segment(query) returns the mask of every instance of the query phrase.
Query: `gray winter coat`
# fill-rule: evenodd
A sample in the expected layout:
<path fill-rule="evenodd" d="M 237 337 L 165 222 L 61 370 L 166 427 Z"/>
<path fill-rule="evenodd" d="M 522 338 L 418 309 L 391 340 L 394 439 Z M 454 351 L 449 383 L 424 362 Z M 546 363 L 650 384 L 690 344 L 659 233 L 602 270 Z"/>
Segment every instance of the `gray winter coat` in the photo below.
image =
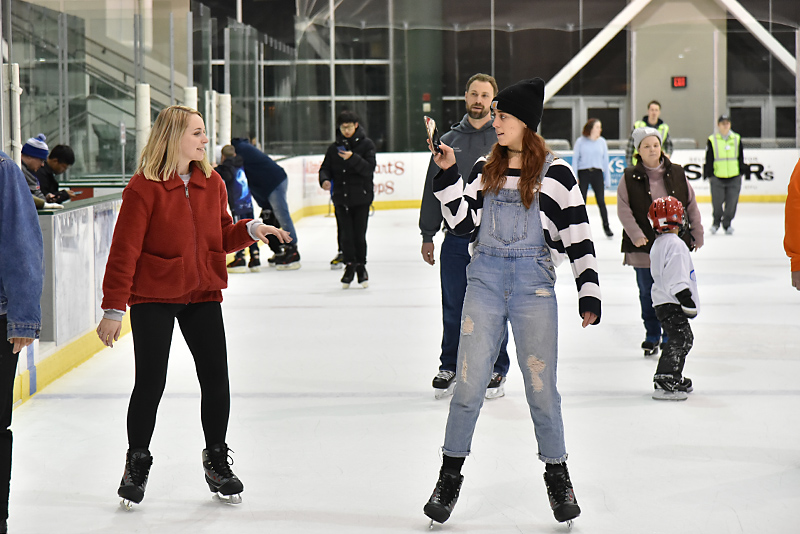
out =
<path fill-rule="evenodd" d="M 441 141 L 454 150 L 458 167 L 466 176 L 479 158 L 488 154 L 493 146 L 497 141 L 497 136 L 490 120 L 478 131 L 470 124 L 466 113 L 460 122 L 453 125 L 450 131 L 442 136 Z M 433 237 L 441 228 L 443 219 L 440 202 L 434 197 L 432 184 L 434 176 L 439 172 L 439 168 L 433 161 L 431 157 L 424 187 L 420 211 L 419 226 L 424 242 L 432 242 Z"/>

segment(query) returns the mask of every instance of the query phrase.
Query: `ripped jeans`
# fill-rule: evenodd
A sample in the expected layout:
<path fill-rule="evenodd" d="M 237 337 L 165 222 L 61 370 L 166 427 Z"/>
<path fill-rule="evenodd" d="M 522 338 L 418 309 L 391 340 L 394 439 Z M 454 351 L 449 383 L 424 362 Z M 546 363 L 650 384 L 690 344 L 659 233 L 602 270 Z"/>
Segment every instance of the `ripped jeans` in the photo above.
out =
<path fill-rule="evenodd" d="M 557 389 L 557 304 L 554 288 L 556 276 L 549 249 L 545 246 L 522 249 L 484 249 L 478 244 L 467 271 L 468 285 L 463 307 L 456 373 L 457 383 L 450 406 L 443 451 L 449 457 L 466 457 L 470 452 L 472 438 L 495 360 L 505 333 L 506 320 L 510 322 L 517 351 L 517 359 L 523 375 L 526 395 L 537 441 L 539 458 L 545 463 L 562 463 L 567 457 L 565 446 L 560 396 Z"/>

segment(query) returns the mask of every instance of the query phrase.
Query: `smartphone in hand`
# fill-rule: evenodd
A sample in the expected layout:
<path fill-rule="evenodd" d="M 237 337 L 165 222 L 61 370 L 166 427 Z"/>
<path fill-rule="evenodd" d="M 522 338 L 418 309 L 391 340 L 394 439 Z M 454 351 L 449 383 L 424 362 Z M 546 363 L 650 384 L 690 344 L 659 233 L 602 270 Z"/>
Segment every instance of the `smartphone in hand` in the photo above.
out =
<path fill-rule="evenodd" d="M 436 153 L 441 154 L 440 143 L 441 143 L 440 136 L 438 130 L 436 126 L 435 120 L 428 116 L 424 116 L 424 117 L 428 139 L 430 141 L 433 152 Z"/>

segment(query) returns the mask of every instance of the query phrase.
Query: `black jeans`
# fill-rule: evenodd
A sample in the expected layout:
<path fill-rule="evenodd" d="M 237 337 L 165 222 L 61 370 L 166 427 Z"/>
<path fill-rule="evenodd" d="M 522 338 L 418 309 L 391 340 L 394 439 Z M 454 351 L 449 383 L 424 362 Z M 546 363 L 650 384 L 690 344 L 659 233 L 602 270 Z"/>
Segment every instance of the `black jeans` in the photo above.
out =
<path fill-rule="evenodd" d="M 0 469 L 0 521 L 6 520 L 8 516 L 8 510 L 12 457 L 12 433 L 10 429 L 13 405 L 13 392 L 19 354 L 13 354 L 13 344 L 7 341 L 7 315 L 0 315 L 0 333 L 2 337 L 0 341 Z"/>
<path fill-rule="evenodd" d="M 578 182 L 581 193 L 585 203 L 588 195 L 588 187 L 591 186 L 595 194 L 596 200 L 602 220 L 604 229 L 609 229 L 609 223 L 607 211 L 604 198 L 604 176 L 602 169 L 585 169 L 578 171 Z"/>
<path fill-rule="evenodd" d="M 338 238 L 345 263 L 355 263 L 366 264 L 367 248 L 366 236 L 370 207 L 370 203 L 355 206 L 335 205 L 335 210 L 338 232 Z"/>
<path fill-rule="evenodd" d="M 693 334 L 687 317 L 683 312 L 680 305 L 670 303 L 655 306 L 656 315 L 669 338 L 663 350 L 657 366 L 656 375 L 671 375 L 677 380 L 681 379 L 686 357 L 693 345 Z"/>
<path fill-rule="evenodd" d="M 175 319 L 177 318 L 183 336 L 193 356 L 201 391 L 201 420 L 207 448 L 225 442 L 230 408 L 230 396 L 225 335 L 221 306 L 217 301 L 187 304 L 145 303 L 131 305 L 130 314 L 135 356 L 136 376 L 134 388 L 130 399 L 127 421 L 129 448 L 148 449 L 155 426 L 157 409 L 165 388 L 168 362 Z"/>

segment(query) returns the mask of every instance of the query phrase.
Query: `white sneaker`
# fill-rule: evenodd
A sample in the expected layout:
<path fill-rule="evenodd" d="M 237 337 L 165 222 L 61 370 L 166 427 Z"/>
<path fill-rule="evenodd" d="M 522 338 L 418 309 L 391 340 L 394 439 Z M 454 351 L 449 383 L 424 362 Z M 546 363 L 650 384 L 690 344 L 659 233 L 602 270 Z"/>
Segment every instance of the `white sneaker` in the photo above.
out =
<path fill-rule="evenodd" d="M 710 228 L 711 235 L 712 234 L 716 234 L 719 229 L 719 225 L 712 225 Z"/>
<path fill-rule="evenodd" d="M 728 235 L 732 235 L 734 231 L 734 230 L 732 226 L 729 226 L 729 227 L 725 229 L 725 234 Z"/>

